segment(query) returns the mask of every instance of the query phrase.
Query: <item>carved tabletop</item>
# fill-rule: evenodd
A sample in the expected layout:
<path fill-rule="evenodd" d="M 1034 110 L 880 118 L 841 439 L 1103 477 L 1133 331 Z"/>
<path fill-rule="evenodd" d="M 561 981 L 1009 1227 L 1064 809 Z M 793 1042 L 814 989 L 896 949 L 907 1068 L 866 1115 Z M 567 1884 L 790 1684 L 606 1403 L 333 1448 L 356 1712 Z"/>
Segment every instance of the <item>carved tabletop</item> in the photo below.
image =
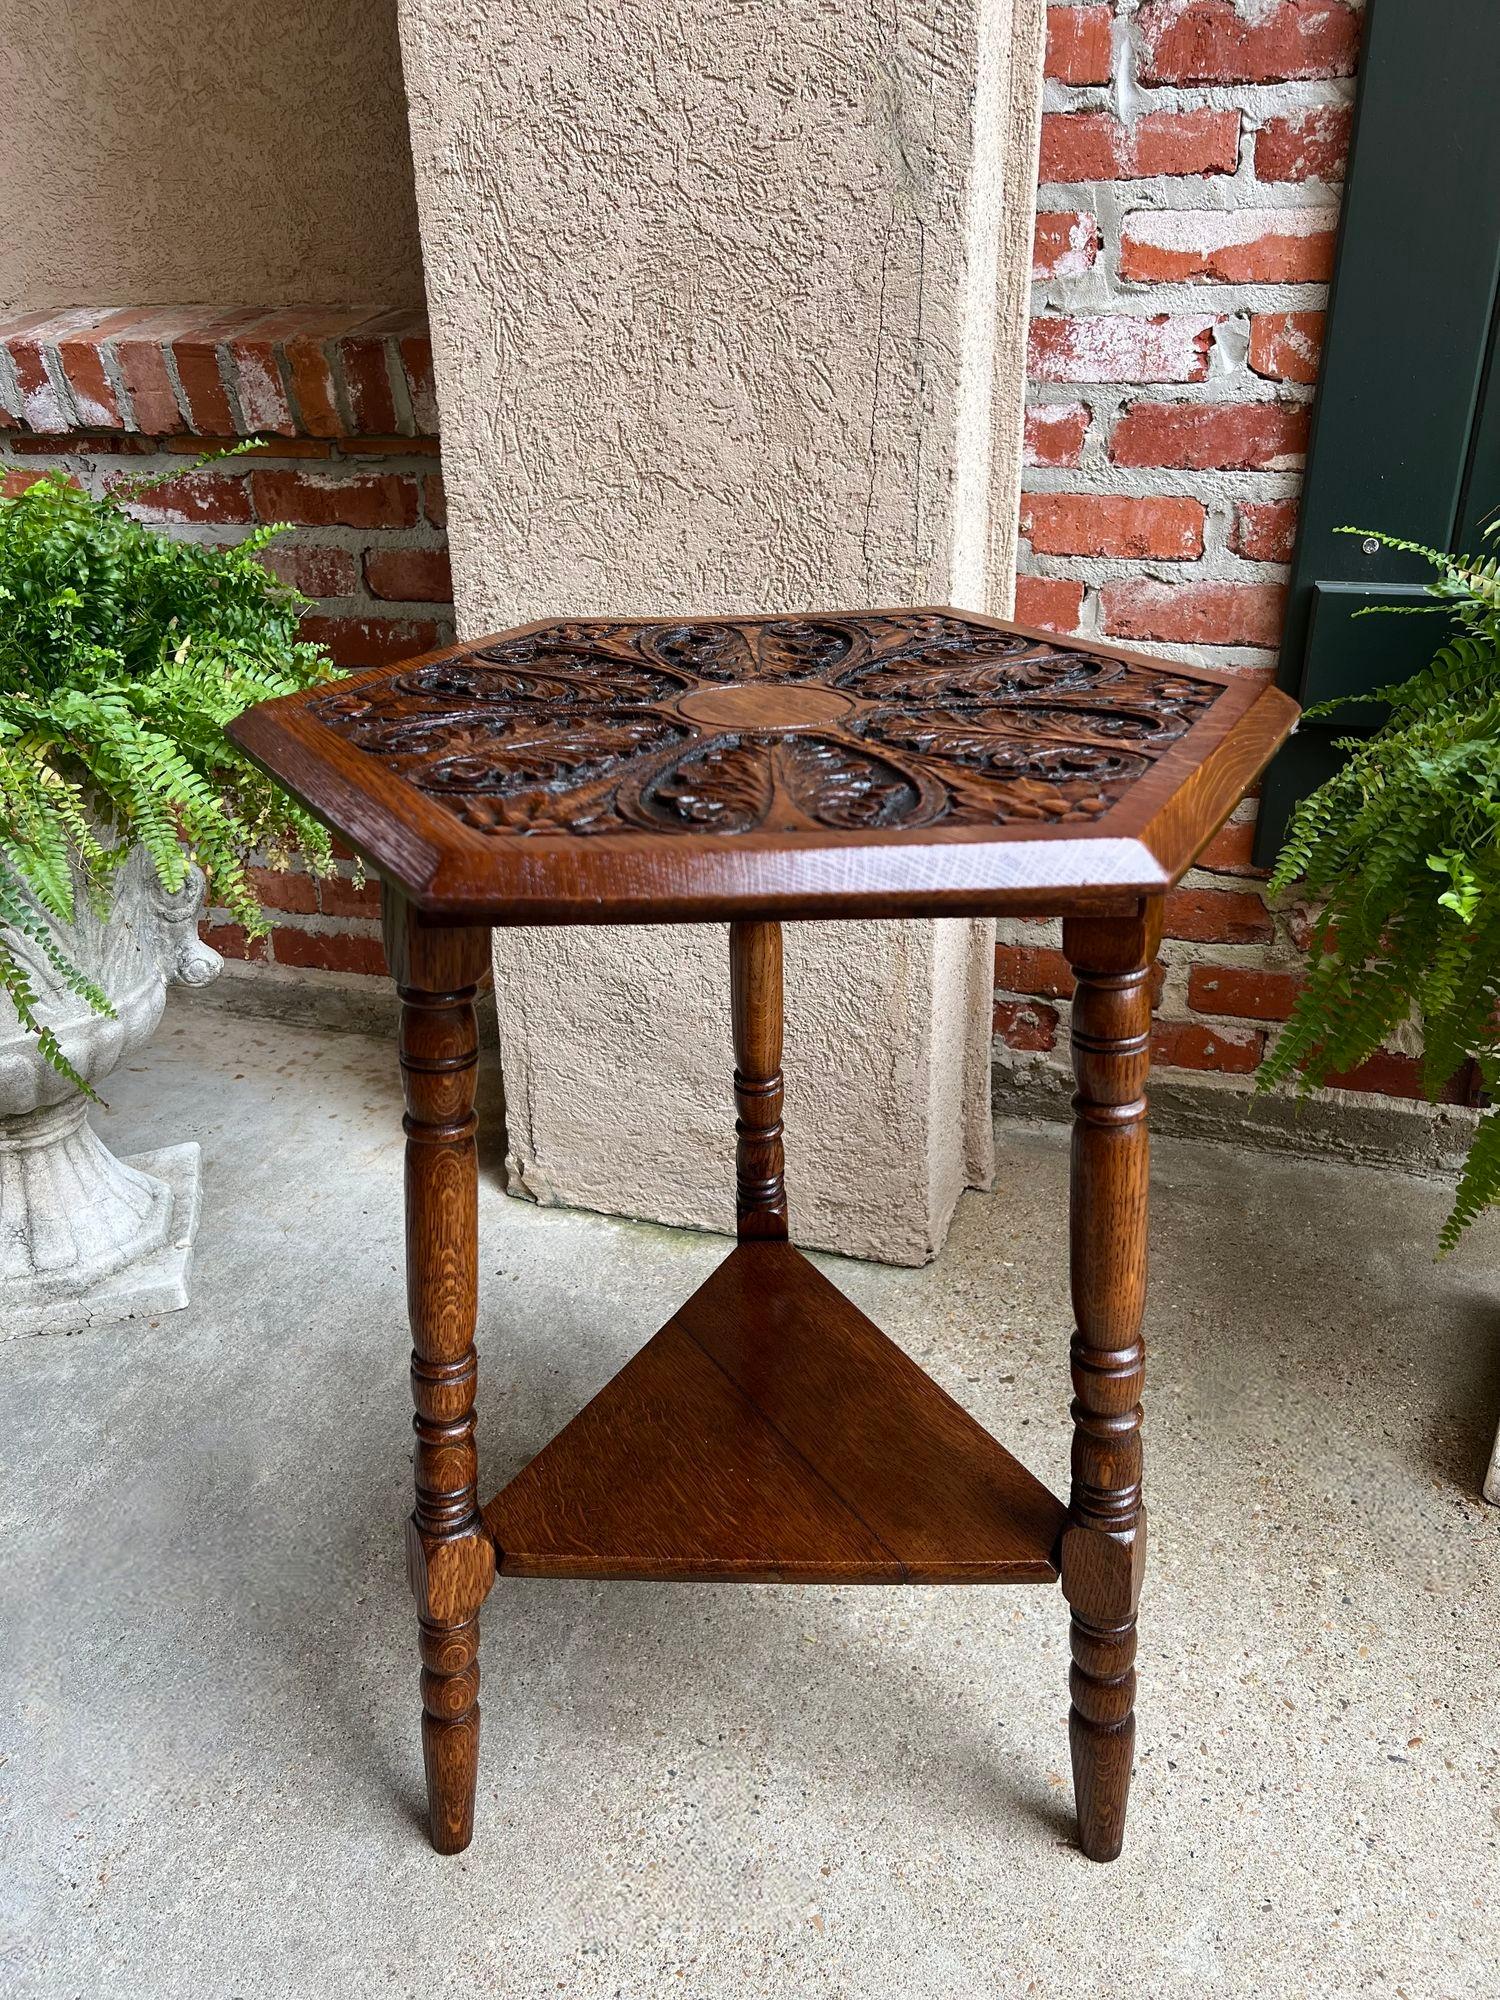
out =
<path fill-rule="evenodd" d="M 759 617 L 551 620 L 288 696 L 241 715 L 231 736 L 383 875 L 386 956 L 400 996 L 407 1270 L 416 1448 L 407 1571 L 417 1603 L 430 1838 L 443 1854 L 471 1841 L 479 1770 L 479 1611 L 496 1577 L 917 1585 L 1059 1583 L 1070 1609 L 1069 1739 L 1082 1850 L 1101 1862 L 1120 1854 L 1134 1747 L 1136 1619 L 1146 1545 L 1140 1432 L 1147 1230 L 1146 1084 L 1162 895 L 1222 823 L 1293 723 L 1295 704 L 1262 683 L 1068 641 L 940 608 Z M 1076 1084 L 1070 1187 L 1072 1485 L 1065 1505 L 791 1246 L 784 1172 L 782 919 L 1004 911 L 1062 914 Z M 566 1427 L 481 1508 L 474 1437 L 479 1286 L 476 997 L 490 960 L 489 923 L 710 920 L 728 917 L 738 1243 L 707 1281 Z"/>
<path fill-rule="evenodd" d="M 232 736 L 423 910 L 458 921 L 613 921 L 734 915 L 819 915 L 1041 908 L 1076 890 L 1127 899 L 1171 884 L 1292 725 L 1292 702 L 1257 682 L 1064 640 L 953 609 L 919 609 L 768 617 L 543 621 L 261 706 L 232 724 Z"/>

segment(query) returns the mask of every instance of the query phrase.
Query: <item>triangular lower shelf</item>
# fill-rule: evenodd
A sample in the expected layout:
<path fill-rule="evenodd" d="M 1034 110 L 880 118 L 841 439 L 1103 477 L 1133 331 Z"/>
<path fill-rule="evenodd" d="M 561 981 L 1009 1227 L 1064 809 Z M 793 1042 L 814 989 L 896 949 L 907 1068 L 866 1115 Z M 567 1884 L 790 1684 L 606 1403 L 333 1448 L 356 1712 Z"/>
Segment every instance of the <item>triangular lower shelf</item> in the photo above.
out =
<path fill-rule="evenodd" d="M 827 1582 L 1053 1582 L 1064 1512 L 1060 1503 L 793 1248 L 774 1242 L 741 1244 L 662 1329 L 482 1511 L 504 1574 L 528 1577 Z"/>

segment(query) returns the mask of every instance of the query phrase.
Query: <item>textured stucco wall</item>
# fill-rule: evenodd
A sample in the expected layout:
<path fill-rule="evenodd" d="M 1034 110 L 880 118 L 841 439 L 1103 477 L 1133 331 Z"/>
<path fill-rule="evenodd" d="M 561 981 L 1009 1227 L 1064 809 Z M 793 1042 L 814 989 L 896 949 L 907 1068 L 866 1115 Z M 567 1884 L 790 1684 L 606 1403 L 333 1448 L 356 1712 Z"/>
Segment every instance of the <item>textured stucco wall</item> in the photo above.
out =
<path fill-rule="evenodd" d="M 16 0 L 10 0 L 0 38 L 0 185 L 5 191 L 5 222 L 0 234 L 0 311 L 64 304 L 361 302 L 383 305 L 421 304 L 422 278 L 393 0 Z"/>
<path fill-rule="evenodd" d="M 704 0 L 478 0 L 460 13 L 442 0 L 402 0 L 400 16 L 443 433 L 458 622 L 468 634 L 551 613 L 706 612 L 954 601 L 1001 612 L 1010 606 L 1019 477 L 1025 313 L 1041 72 L 1042 0 L 974 0 L 945 12 L 835 0 L 814 10 L 766 0 L 727 9 Z M 721 1227 L 729 1218 L 730 1097 L 725 933 L 708 927 L 651 932 L 504 932 L 496 938 L 497 991 L 514 1171 L 536 1196 Z M 989 1174 L 988 1087 L 981 1052 L 989 1033 L 988 926 L 885 924 L 796 930 L 787 938 L 789 1195 L 799 1240 L 909 1262 L 933 1254 L 962 1186 Z"/>
<path fill-rule="evenodd" d="M 794 1241 L 891 1262 L 917 1264 L 932 1257 L 964 1187 L 989 1184 L 992 1168 L 989 1007 L 993 954 L 987 927 L 947 919 L 939 923 L 787 925 L 786 930 L 785 1124 L 789 1215 Z M 727 933 L 718 925 L 496 934 L 512 1188 L 533 1198 L 733 1232 L 734 1145 Z"/>
<path fill-rule="evenodd" d="M 943 12 L 846 0 L 812 9 L 765 0 L 727 10 L 685 0 L 486 0 L 457 11 L 441 0 L 402 0 L 401 17 L 441 401 L 461 618 L 472 631 L 554 611 L 735 610 L 960 596 L 977 609 L 1010 605 L 1041 40 L 1041 0 L 974 0 Z"/>

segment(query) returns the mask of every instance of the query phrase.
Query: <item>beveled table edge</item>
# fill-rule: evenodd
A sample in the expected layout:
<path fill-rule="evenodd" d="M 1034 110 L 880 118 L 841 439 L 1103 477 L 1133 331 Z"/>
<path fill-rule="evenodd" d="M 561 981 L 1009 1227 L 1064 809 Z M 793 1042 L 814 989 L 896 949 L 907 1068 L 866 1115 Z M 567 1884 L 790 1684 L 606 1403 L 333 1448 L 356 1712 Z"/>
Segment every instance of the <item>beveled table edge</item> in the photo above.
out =
<path fill-rule="evenodd" d="M 1120 915 L 1177 881 L 1293 728 L 1300 710 L 1283 690 L 1237 675 L 1062 636 L 947 605 L 899 608 L 959 617 L 1036 641 L 1216 683 L 1225 693 L 1089 831 L 1035 823 L 880 832 L 721 835 L 571 834 L 493 835 L 469 828 L 409 786 L 380 797 L 364 753 L 310 719 L 305 710 L 325 689 L 311 689 L 248 709 L 227 726 L 230 739 L 429 919 L 475 925 L 703 922 L 753 914 L 784 919 L 1050 913 L 1060 908 Z M 469 650 L 553 626 L 552 616 L 352 674 L 340 685 L 351 689 Z M 699 614 L 758 624 L 793 614 Z M 683 617 L 622 618 L 618 622 L 672 625 Z M 836 618 L 871 614 L 831 610 L 796 615 Z"/>

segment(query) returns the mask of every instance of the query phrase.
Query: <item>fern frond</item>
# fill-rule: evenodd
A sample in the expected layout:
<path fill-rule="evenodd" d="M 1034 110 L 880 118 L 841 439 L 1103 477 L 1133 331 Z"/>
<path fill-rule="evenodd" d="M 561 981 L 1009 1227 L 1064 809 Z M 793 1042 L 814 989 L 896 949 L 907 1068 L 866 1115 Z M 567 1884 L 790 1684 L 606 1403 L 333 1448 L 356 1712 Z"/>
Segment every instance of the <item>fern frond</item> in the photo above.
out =
<path fill-rule="evenodd" d="M 275 578 L 258 559 L 282 529 L 264 524 L 231 549 L 177 541 L 133 518 L 130 505 L 166 478 L 185 476 L 177 467 L 168 474 L 118 481 L 102 498 L 87 494 L 54 471 L 0 504 L 0 985 L 53 1064 L 76 1081 L 37 1013 L 23 965 L 5 941 L 27 936 L 91 1004 L 108 1004 L 75 968 L 64 968 L 25 894 L 61 924 L 71 921 L 78 888 L 99 908 L 131 844 L 144 845 L 164 886 L 177 889 L 194 860 L 213 881 L 215 897 L 252 931 L 266 928 L 246 865 L 253 851 L 300 849 L 315 874 L 332 865 L 328 835 L 228 741 L 224 726 L 250 704 L 325 682 L 338 674 L 324 651 L 298 638 L 297 622 L 307 600 Z M 186 473 L 257 447 L 253 439 L 204 455 Z"/>
<path fill-rule="evenodd" d="M 1486 1210 L 1500 1201 L 1500 1106 L 1492 1105 L 1481 1116 L 1461 1173 L 1452 1208 L 1442 1227 L 1439 1238 L 1439 1254 L 1446 1254 L 1456 1246 L 1463 1232 Z M 1490 1089 L 1500 1075 L 1500 1065 L 1495 1065 L 1495 1074 L 1489 1080 Z"/>
<path fill-rule="evenodd" d="M 1313 928 L 1307 980 L 1260 1071 L 1260 1088 L 1295 1079 L 1299 1092 L 1338 1077 L 1386 1046 L 1393 1031 L 1414 1019 L 1423 1033 L 1423 1087 L 1435 1099 L 1465 1062 L 1476 1061 L 1490 1097 L 1500 1094 L 1500 558 L 1449 555 L 1397 537 L 1376 535 L 1382 546 L 1421 557 L 1437 572 L 1428 590 L 1452 626 L 1428 665 L 1407 681 L 1366 696 L 1386 711 L 1370 734 L 1340 740 L 1345 764 L 1294 810 L 1270 886 L 1276 896 L 1292 889 L 1320 906 Z M 1441 1242 L 1447 1250 L 1482 1210 L 1500 1200 L 1500 1112 L 1487 1110 L 1480 1123 Z"/>

